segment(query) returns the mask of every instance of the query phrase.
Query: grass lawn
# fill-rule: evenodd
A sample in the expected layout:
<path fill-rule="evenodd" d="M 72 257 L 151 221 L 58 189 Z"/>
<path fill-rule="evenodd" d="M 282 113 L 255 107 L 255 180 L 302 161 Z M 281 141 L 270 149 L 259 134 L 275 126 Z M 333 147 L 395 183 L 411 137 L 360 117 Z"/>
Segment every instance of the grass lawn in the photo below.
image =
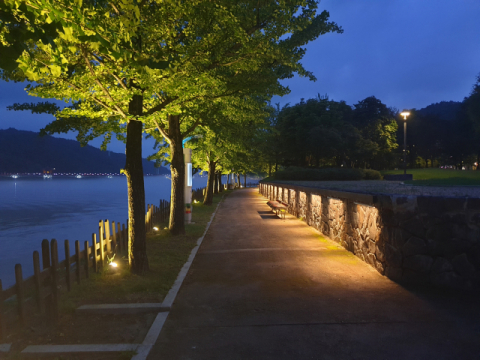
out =
<path fill-rule="evenodd" d="M 407 174 L 413 174 L 413 181 L 405 181 L 406 184 L 430 186 L 460 186 L 464 185 L 475 186 L 480 186 L 480 171 L 455 170 L 449 169 L 429 168 L 431 169 L 407 169 Z M 382 175 L 391 174 L 403 174 L 403 170 L 389 170 L 385 171 L 381 171 Z"/>

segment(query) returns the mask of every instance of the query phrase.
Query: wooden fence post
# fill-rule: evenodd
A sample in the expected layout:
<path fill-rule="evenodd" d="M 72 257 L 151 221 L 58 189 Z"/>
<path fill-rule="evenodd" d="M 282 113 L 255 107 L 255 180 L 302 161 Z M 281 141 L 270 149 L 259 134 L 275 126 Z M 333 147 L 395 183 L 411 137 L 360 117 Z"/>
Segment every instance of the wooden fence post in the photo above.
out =
<path fill-rule="evenodd" d="M 104 237 L 103 224 L 103 220 L 101 220 L 99 224 L 100 230 L 99 238 L 100 248 L 100 256 L 101 266 L 103 269 L 104 265 L 105 251 L 104 248 Z"/>
<path fill-rule="evenodd" d="M 59 303 L 58 280 L 57 276 L 58 260 L 58 247 L 56 239 L 52 239 L 50 244 L 51 252 L 51 280 L 52 302 L 52 312 L 51 317 L 55 323 L 58 319 Z"/>
<path fill-rule="evenodd" d="M 21 323 L 25 325 L 25 318 L 24 299 L 23 278 L 22 272 L 22 268 L 20 264 L 16 264 L 15 267 L 16 290 L 17 300 L 17 306 L 19 318 Z"/>
<path fill-rule="evenodd" d="M 70 268 L 71 264 L 70 263 L 70 256 L 69 241 L 67 240 L 66 239 L 64 243 L 65 253 L 65 274 L 67 289 L 69 293 L 71 290 L 71 285 Z"/>
<path fill-rule="evenodd" d="M 43 270 L 44 270 L 50 267 L 50 256 L 49 241 L 46 239 L 45 238 L 42 242 L 41 246 L 42 250 L 42 260 Z"/>
<path fill-rule="evenodd" d="M 93 267 L 95 274 L 98 270 L 97 265 L 97 247 L 96 234 L 94 233 L 92 233 L 92 247 L 93 263 Z"/>
<path fill-rule="evenodd" d="M 43 312 L 43 308 L 41 292 L 40 265 L 39 255 L 38 251 L 34 251 L 33 254 L 34 273 L 35 291 L 35 296 L 37 305 L 37 309 L 39 313 Z"/>
<path fill-rule="evenodd" d="M 110 240 L 111 238 L 109 220 L 107 219 L 105 219 L 105 233 L 106 249 L 107 255 L 111 250 L 111 244 Z"/>
<path fill-rule="evenodd" d="M 76 270 L 76 278 L 77 284 L 80 284 L 81 279 L 80 278 L 80 244 L 78 240 L 76 240 L 75 243 L 75 252 Z"/>
<path fill-rule="evenodd" d="M 84 241 L 84 255 L 85 253 L 84 262 L 84 266 L 86 279 L 90 278 L 89 277 L 89 245 L 88 241 Z"/>
<path fill-rule="evenodd" d="M 115 252 L 116 250 L 117 241 L 116 230 L 115 222 L 113 220 L 112 222 L 112 246 L 113 250 L 111 251 Z"/>
<path fill-rule="evenodd" d="M 3 306 L 3 300 L 4 302 L 3 295 L 3 291 L 2 282 L 0 278 L 0 341 L 2 341 L 6 336 L 6 323 L 4 315 Z"/>

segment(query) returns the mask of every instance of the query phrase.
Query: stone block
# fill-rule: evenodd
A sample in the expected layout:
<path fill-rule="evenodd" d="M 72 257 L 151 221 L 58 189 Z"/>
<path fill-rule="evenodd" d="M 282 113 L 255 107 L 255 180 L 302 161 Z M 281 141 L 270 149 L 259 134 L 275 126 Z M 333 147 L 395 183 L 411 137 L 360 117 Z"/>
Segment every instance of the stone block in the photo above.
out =
<path fill-rule="evenodd" d="M 453 267 L 458 274 L 465 278 L 470 279 L 474 277 L 476 270 L 474 266 L 469 262 L 467 257 L 466 254 L 462 254 L 454 257 L 451 262 L 452 262 Z"/>
<path fill-rule="evenodd" d="M 368 247 L 368 252 L 374 254 L 376 251 L 376 245 L 375 241 L 371 240 L 369 240 L 366 242 Z"/>
<path fill-rule="evenodd" d="M 388 239 L 385 241 L 390 244 L 396 248 L 401 249 L 405 243 L 411 236 L 404 230 L 400 228 L 390 228 L 387 233 Z"/>
<path fill-rule="evenodd" d="M 425 284 L 429 282 L 430 280 L 429 274 L 425 272 L 420 272 L 415 270 L 409 269 L 404 269 L 402 275 L 402 279 L 400 280 L 404 283 L 413 284 Z"/>
<path fill-rule="evenodd" d="M 467 256 L 468 256 L 470 262 L 479 270 L 480 270 L 480 244 L 477 244 L 470 249 Z"/>
<path fill-rule="evenodd" d="M 467 204 L 466 208 L 469 210 L 480 210 L 480 198 L 468 198 L 467 200 Z"/>
<path fill-rule="evenodd" d="M 433 259 L 429 256 L 425 255 L 414 255 L 403 259 L 403 268 L 405 269 L 409 269 L 413 271 L 421 273 L 428 273 L 433 263 Z"/>
<path fill-rule="evenodd" d="M 375 267 L 378 272 L 383 275 L 385 274 L 385 270 L 384 265 L 382 262 L 377 260 L 375 263 Z"/>
<path fill-rule="evenodd" d="M 440 215 L 446 212 L 454 212 L 463 211 L 466 203 L 466 198 L 443 197 L 425 196 L 417 196 L 418 211 L 421 213 L 427 213 L 433 215 Z"/>
<path fill-rule="evenodd" d="M 386 264 L 390 267 L 401 267 L 402 263 L 402 256 L 401 252 L 389 244 L 386 244 L 385 248 L 385 252 Z"/>
<path fill-rule="evenodd" d="M 376 266 L 375 262 L 376 264 L 376 258 L 374 254 L 370 253 L 369 253 L 364 257 L 366 258 L 366 262 L 371 265 L 375 267 Z"/>
<path fill-rule="evenodd" d="M 380 246 L 377 242 L 376 246 L 375 253 L 377 259 L 382 262 L 385 262 L 385 256 L 383 250 L 383 246 Z"/>
<path fill-rule="evenodd" d="M 400 226 L 402 228 L 409 233 L 415 236 L 422 238 L 424 238 L 426 230 L 422 222 L 418 216 L 416 216 L 412 218 L 403 222 Z"/>
<path fill-rule="evenodd" d="M 474 213 L 471 217 L 471 222 L 478 224 L 480 224 L 480 213 Z"/>
<path fill-rule="evenodd" d="M 468 240 L 456 238 L 452 238 L 447 241 L 438 244 L 438 249 L 437 253 L 444 257 L 452 258 L 463 253 L 467 252 L 472 246 Z"/>
<path fill-rule="evenodd" d="M 381 209 L 380 211 L 380 215 L 383 223 L 386 225 L 394 225 L 393 223 L 394 219 L 395 219 L 393 210 L 391 209 Z"/>
<path fill-rule="evenodd" d="M 396 216 L 400 213 L 412 213 L 416 212 L 417 204 L 417 197 L 415 196 L 401 196 L 395 197 L 396 196 L 393 197 L 394 201 L 394 209 Z"/>
<path fill-rule="evenodd" d="M 421 254 L 425 254 L 427 251 L 427 247 L 425 241 L 417 237 L 411 237 L 404 245 L 402 248 L 402 253 L 403 251 L 404 256 L 409 256 Z"/>
<path fill-rule="evenodd" d="M 433 284 L 440 287 L 454 288 L 455 289 L 462 288 L 462 284 L 463 282 L 461 278 L 453 271 L 446 271 L 448 272 L 433 273 L 430 275 L 430 279 L 432 283 Z"/>
<path fill-rule="evenodd" d="M 425 238 L 433 240 L 439 242 L 444 242 L 448 241 L 452 238 L 454 237 L 452 227 L 448 224 L 445 223 L 430 227 L 427 229 Z"/>
<path fill-rule="evenodd" d="M 436 273 L 449 272 L 453 271 L 454 269 L 452 265 L 447 259 L 443 258 L 439 257 L 441 258 L 436 258 L 432 266 L 431 271 L 432 273 Z"/>
<path fill-rule="evenodd" d="M 394 267 L 389 265 L 387 265 L 385 269 L 385 276 L 394 281 L 400 281 L 402 278 L 402 269 L 398 267 Z"/>

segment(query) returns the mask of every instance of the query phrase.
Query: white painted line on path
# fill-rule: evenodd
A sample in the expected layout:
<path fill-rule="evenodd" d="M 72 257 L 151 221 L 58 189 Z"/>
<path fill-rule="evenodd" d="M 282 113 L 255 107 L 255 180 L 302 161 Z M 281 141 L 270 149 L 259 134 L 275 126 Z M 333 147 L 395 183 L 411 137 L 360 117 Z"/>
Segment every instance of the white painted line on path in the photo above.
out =
<path fill-rule="evenodd" d="M 11 345 L 12 344 L 0 344 L 0 354 L 1 352 L 5 352 L 5 353 L 10 351 Z"/>
<path fill-rule="evenodd" d="M 223 200 L 223 197 L 212 214 L 210 221 L 207 224 L 207 226 L 203 234 L 197 241 L 197 245 L 193 248 L 191 253 L 187 261 L 182 268 L 179 273 L 172 287 L 166 296 L 162 304 L 163 307 L 171 307 L 181 286 L 196 255 L 200 246 L 201 245 L 206 234 L 208 230 L 219 207 Z"/>
<path fill-rule="evenodd" d="M 212 215 L 202 236 L 197 240 L 197 244 L 192 251 L 187 261 L 182 268 L 177 277 L 174 284 L 163 301 L 162 306 L 165 307 L 171 307 L 192 263 L 197 252 L 212 222 L 220 204 L 223 202 L 223 196 Z M 149 353 L 156 341 L 162 329 L 168 315 L 168 311 L 163 313 L 159 313 L 146 336 L 142 346 L 137 349 L 137 354 L 130 360 L 146 360 Z"/>
<path fill-rule="evenodd" d="M 142 344 L 143 345 L 154 345 L 166 320 L 169 313 L 167 312 L 163 312 L 158 314 L 148 332 Z"/>
<path fill-rule="evenodd" d="M 113 352 L 136 351 L 141 345 L 139 344 L 77 344 L 73 345 L 31 345 L 26 347 L 21 353 L 24 354 L 29 354 L 36 353 L 41 354 L 70 353 L 93 352 Z"/>

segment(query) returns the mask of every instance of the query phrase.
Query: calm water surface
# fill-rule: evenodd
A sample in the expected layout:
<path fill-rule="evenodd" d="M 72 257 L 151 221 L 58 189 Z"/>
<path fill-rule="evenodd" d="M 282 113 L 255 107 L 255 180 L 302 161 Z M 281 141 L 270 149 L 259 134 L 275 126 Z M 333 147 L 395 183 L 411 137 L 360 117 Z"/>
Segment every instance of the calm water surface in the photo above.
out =
<path fill-rule="evenodd" d="M 70 252 L 74 247 L 74 240 L 80 240 L 83 248 L 83 241 L 87 240 L 91 243 L 92 233 L 97 232 L 99 220 L 104 219 L 127 224 L 127 185 L 124 175 L 111 178 L 103 177 L 75 179 L 71 178 L 38 179 L 34 178 L 0 179 L 0 275 L 5 289 L 14 283 L 14 266 L 18 263 L 22 264 L 24 278 L 34 273 L 32 257 L 34 249 L 41 253 L 41 239 L 58 239 L 60 261 L 64 258 L 64 239 L 70 240 Z M 170 200 L 170 180 L 163 176 L 147 176 L 145 180 L 146 203 L 158 206 L 160 199 Z M 207 178 L 196 175 L 193 181 L 193 189 L 206 186 Z"/>

